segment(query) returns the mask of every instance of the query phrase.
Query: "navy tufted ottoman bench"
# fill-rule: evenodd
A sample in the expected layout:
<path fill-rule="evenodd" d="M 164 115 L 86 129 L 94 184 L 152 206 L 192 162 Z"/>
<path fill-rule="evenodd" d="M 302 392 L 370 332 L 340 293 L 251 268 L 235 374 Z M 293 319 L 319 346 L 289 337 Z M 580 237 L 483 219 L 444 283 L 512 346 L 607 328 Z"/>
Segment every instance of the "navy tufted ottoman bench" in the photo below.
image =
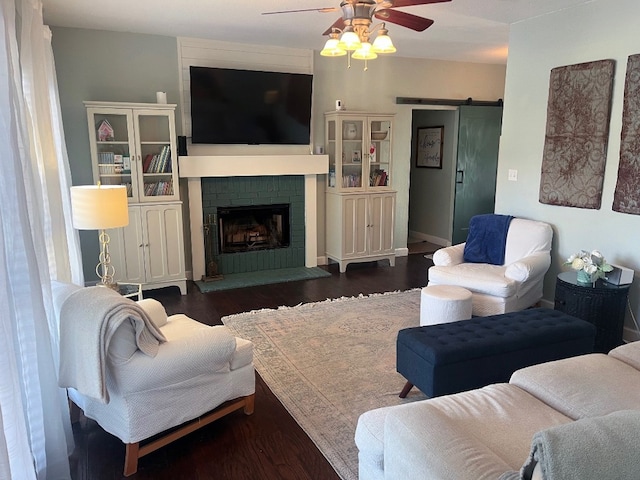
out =
<path fill-rule="evenodd" d="M 400 330 L 397 337 L 397 371 L 408 380 L 400 395 L 403 399 L 414 385 L 429 397 L 433 397 L 477 388 L 494 383 L 507 382 L 514 371 L 527 366 L 593 352 L 596 327 L 588 322 L 552 309 L 535 308 L 516 312 L 485 317 L 479 317 L 457 322 L 410 328 Z"/>

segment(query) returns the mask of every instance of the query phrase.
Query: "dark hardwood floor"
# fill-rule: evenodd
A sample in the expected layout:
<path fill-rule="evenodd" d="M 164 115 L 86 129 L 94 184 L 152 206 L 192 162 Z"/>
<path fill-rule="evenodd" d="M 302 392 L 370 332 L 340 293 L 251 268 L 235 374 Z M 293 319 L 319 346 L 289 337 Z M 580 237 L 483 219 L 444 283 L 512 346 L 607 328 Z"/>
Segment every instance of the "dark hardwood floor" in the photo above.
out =
<path fill-rule="evenodd" d="M 240 410 L 140 459 L 137 473 L 129 478 L 139 480 L 194 480 L 279 480 L 283 479 L 338 480 L 338 476 L 314 444 L 292 418 L 256 373 L 255 414 L 246 417 Z M 324 268 L 332 273 L 332 277 L 202 294 L 193 283 L 189 284 L 187 295 L 181 296 L 177 287 L 145 292 L 145 297 L 160 300 L 169 314 L 182 313 L 209 325 L 221 324 L 221 318 L 228 315 L 263 308 L 275 308 L 281 305 L 291 306 L 333 298 L 415 288 L 426 285 L 428 268 L 432 263 L 421 254 L 414 254 L 407 257 L 396 258 L 396 267 L 389 267 L 387 262 L 349 265 L 346 273 L 340 274 L 336 263 Z M 102 480 L 123 478 L 124 446 L 118 439 L 105 432 L 93 421 L 85 419 L 74 427 L 76 449 L 71 458 L 73 480 Z"/>

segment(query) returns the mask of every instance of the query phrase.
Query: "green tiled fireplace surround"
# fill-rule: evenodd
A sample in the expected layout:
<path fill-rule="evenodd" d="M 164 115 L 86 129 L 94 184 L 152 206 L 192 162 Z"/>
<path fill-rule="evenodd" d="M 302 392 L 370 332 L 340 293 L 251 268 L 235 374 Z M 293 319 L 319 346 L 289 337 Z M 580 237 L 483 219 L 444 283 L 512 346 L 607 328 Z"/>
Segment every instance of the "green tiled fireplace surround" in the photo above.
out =
<path fill-rule="evenodd" d="M 281 204 L 290 204 L 290 247 L 266 250 L 221 254 L 216 259 L 219 273 L 224 274 L 238 273 L 283 268 L 305 266 L 304 184 L 304 175 L 287 175 L 281 176 L 233 177 L 222 177 L 202 178 L 203 221 L 210 214 L 216 214 L 218 207 Z"/>

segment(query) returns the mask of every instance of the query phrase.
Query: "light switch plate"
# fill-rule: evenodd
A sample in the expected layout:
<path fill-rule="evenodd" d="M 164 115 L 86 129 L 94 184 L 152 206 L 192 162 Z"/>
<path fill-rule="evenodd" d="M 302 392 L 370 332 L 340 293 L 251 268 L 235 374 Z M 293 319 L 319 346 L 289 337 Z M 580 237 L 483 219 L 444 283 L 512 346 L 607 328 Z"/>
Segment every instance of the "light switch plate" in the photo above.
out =
<path fill-rule="evenodd" d="M 508 180 L 511 181 L 517 181 L 518 173 L 519 172 L 515 169 L 509 169 L 508 174 Z"/>

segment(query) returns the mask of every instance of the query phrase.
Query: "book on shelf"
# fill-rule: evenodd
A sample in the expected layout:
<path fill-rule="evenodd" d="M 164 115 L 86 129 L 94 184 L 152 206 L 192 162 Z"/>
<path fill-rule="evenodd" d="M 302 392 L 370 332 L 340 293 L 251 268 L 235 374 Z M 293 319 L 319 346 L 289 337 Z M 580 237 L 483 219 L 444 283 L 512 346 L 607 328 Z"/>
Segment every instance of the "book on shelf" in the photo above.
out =
<path fill-rule="evenodd" d="M 143 162 L 143 173 L 144 173 L 148 172 L 149 168 L 150 165 L 153 159 L 153 155 L 151 154 L 147 154 L 144 159 Z"/>
<path fill-rule="evenodd" d="M 387 186 L 388 178 L 387 172 L 381 169 L 377 169 L 372 172 L 370 179 L 370 186 Z"/>
<path fill-rule="evenodd" d="M 143 173 L 171 173 L 170 150 L 170 146 L 163 146 L 159 153 L 155 154 L 148 154 L 145 158 L 143 165 Z"/>
<path fill-rule="evenodd" d="M 101 164 L 114 164 L 115 162 L 115 156 L 114 152 L 99 152 L 98 155 L 98 163 Z"/>
<path fill-rule="evenodd" d="M 360 187 L 361 185 L 361 176 L 357 174 L 346 174 L 348 175 L 343 175 L 343 179 L 342 184 L 343 187 Z"/>
<path fill-rule="evenodd" d="M 144 195 L 148 197 L 152 196 L 173 195 L 173 186 L 171 181 L 166 181 L 162 180 L 155 182 L 146 182 L 144 185 Z"/>

